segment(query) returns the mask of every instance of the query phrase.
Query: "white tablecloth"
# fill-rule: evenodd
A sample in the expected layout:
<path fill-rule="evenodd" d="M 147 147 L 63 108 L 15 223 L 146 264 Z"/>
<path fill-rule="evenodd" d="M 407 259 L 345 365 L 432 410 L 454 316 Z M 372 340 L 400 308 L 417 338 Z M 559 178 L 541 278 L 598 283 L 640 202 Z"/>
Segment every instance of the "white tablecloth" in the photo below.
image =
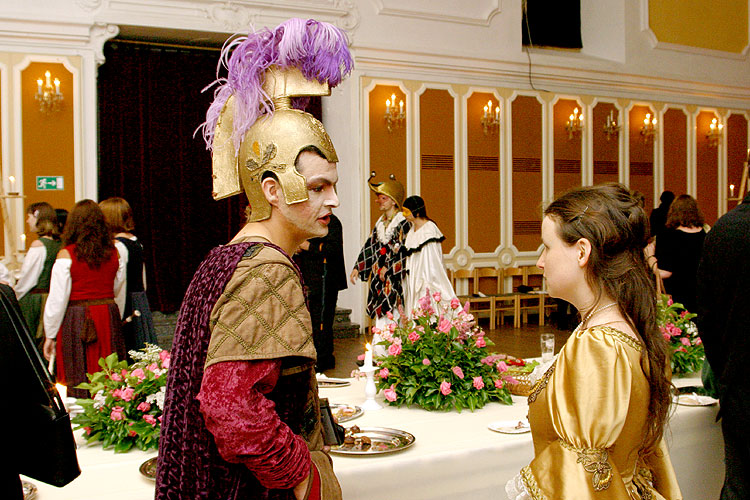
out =
<path fill-rule="evenodd" d="M 507 406 L 495 403 L 473 413 L 469 411 L 438 413 L 414 409 L 385 407 L 381 410 L 368 412 L 345 425 L 392 427 L 410 432 L 416 436 L 415 445 L 402 452 L 369 457 L 333 456 L 334 466 L 346 500 L 493 499 L 505 499 L 504 484 L 532 459 L 533 453 L 530 434 L 514 435 L 499 434 L 488 429 L 486 424 L 498 420 L 515 420 L 526 416 L 527 408 L 525 398 L 514 397 L 514 406 Z M 685 500 L 704 500 L 718 497 L 723 479 L 723 446 L 720 425 L 714 422 L 718 407 L 693 407 L 677 406 L 666 433 L 672 459 Z M 99 445 L 88 446 L 83 444 L 77 451 L 83 475 L 65 487 L 60 489 L 32 480 L 39 489 L 38 500 L 149 500 L 153 498 L 153 482 L 141 476 L 138 469 L 143 462 L 156 454 L 137 451 L 121 454 L 103 450 Z M 361 404 L 364 400 L 364 381 L 354 381 L 350 387 L 321 389 L 321 396 L 329 398 L 331 403 Z M 693 385 L 695 380 L 677 380 L 676 385 Z M 382 395 L 375 398 L 382 403 Z"/>

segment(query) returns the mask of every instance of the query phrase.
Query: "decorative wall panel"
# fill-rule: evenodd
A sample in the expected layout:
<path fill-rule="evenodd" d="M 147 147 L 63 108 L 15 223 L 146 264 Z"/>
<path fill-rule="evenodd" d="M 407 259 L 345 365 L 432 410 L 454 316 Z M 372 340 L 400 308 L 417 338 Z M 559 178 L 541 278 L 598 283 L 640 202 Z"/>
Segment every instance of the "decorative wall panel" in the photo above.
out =
<path fill-rule="evenodd" d="M 514 229 L 512 238 L 513 244 L 519 251 L 535 251 L 539 246 L 541 237 L 539 233 L 531 234 L 528 228 L 541 221 L 543 193 L 542 188 L 542 103 L 534 96 L 517 96 L 511 103 L 512 157 L 512 217 Z M 519 229 L 520 234 L 514 230 Z"/>
<path fill-rule="evenodd" d="M 500 243 L 500 153 L 499 144 L 500 130 L 496 128 L 486 135 L 481 124 L 484 107 L 490 99 L 496 106 L 499 100 L 491 93 L 475 92 L 467 100 L 467 115 L 466 119 L 468 163 L 468 245 L 477 253 L 492 253 Z"/>
<path fill-rule="evenodd" d="M 663 159 L 663 186 L 665 191 L 672 191 L 676 196 L 687 192 L 688 131 L 687 118 L 686 112 L 678 108 L 668 108 L 663 115 L 663 148 L 664 152 Z"/>
<path fill-rule="evenodd" d="M 582 182 L 581 165 L 581 150 L 583 131 L 579 131 L 571 134 L 565 129 L 570 116 L 577 110 L 579 117 L 583 112 L 583 108 L 577 101 L 568 99 L 560 99 L 553 106 L 553 125 L 554 149 L 553 166 L 554 178 L 553 183 L 555 197 L 574 187 L 581 186 Z M 584 128 L 590 125 L 584 122 Z"/>
<path fill-rule="evenodd" d="M 604 127 L 610 115 L 617 124 L 621 124 L 622 120 L 620 119 L 618 110 L 613 103 L 601 102 L 594 106 L 593 111 L 593 184 L 598 184 L 606 182 L 617 182 L 619 178 L 619 134 L 625 133 L 621 130 L 617 133 L 611 135 L 605 134 Z"/>
<path fill-rule="evenodd" d="M 445 89 L 427 89 L 419 96 L 420 164 L 420 191 L 426 205 L 428 216 L 433 219 L 447 239 L 443 243 L 443 250 L 446 254 L 455 244 L 455 180 L 454 167 L 455 163 L 454 152 L 455 145 L 454 122 L 454 97 Z"/>
<path fill-rule="evenodd" d="M 401 100 L 406 101 L 406 96 L 398 86 L 376 85 L 369 94 L 369 116 L 370 170 L 376 172 L 375 181 L 385 181 L 391 174 L 406 187 L 406 130 L 404 126 L 394 128 L 389 133 L 384 117 L 386 106 L 385 102 L 395 94 L 397 102 Z M 381 215 L 374 196 L 369 196 L 371 228 Z"/>
<path fill-rule="evenodd" d="M 653 193 L 654 187 L 653 165 L 654 161 L 654 144 L 658 136 L 648 137 L 641 134 L 641 128 L 648 113 L 652 119 L 656 113 L 649 106 L 637 105 L 632 107 L 629 113 L 629 121 L 630 125 L 629 134 L 629 167 L 630 171 L 629 182 L 630 189 L 641 193 L 645 198 L 645 205 L 647 212 L 649 207 L 653 207 L 654 199 Z"/>
<path fill-rule="evenodd" d="M 706 136 L 712 119 L 717 117 L 712 111 L 701 111 L 696 118 L 696 159 L 697 177 L 701 180 L 697 184 L 695 197 L 708 225 L 713 225 L 718 217 L 718 147 L 710 144 Z"/>
<path fill-rule="evenodd" d="M 743 197 L 745 193 L 739 193 L 743 169 L 745 169 L 749 154 L 748 151 L 748 122 L 747 118 L 744 114 L 734 113 L 729 116 L 725 129 L 727 136 L 727 181 L 725 187 L 726 197 Z M 727 204 L 727 211 L 733 208 L 740 202 L 730 200 Z M 729 187 L 730 184 L 734 185 L 733 196 Z"/>

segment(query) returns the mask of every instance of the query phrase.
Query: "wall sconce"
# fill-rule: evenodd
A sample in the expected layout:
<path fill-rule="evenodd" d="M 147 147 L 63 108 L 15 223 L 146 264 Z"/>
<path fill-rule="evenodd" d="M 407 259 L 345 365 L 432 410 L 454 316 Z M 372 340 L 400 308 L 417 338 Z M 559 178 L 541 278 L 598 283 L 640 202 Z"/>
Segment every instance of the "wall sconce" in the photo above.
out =
<path fill-rule="evenodd" d="M 612 109 L 607 117 L 606 123 L 603 129 L 608 141 L 609 141 L 612 135 L 618 135 L 619 133 L 620 127 L 617 123 L 614 117 L 613 111 Z"/>
<path fill-rule="evenodd" d="M 481 122 L 485 136 L 486 135 L 494 134 L 495 131 L 499 128 L 500 116 L 500 110 L 499 105 L 494 108 L 494 114 L 493 111 L 492 102 L 490 99 L 484 107 L 484 111 Z"/>
<path fill-rule="evenodd" d="M 58 111 L 61 103 L 63 99 L 63 95 L 60 91 L 60 81 L 57 77 L 53 79 L 54 87 L 51 81 L 51 75 L 49 71 L 45 71 L 45 77 L 46 81 L 43 81 L 42 78 L 37 79 L 37 91 L 34 98 L 39 102 L 40 108 L 40 112 L 47 114 L 54 111 Z"/>
<path fill-rule="evenodd" d="M 653 119 L 650 113 L 647 113 L 645 118 L 643 122 L 644 124 L 641 128 L 640 132 L 643 137 L 645 142 L 648 143 L 652 139 L 656 132 L 656 125 L 657 121 L 655 117 Z"/>
<path fill-rule="evenodd" d="M 576 107 L 573 114 L 571 114 L 565 128 L 568 132 L 570 141 L 574 135 L 580 133 L 583 129 L 583 122 L 584 118 L 582 112 L 579 116 L 579 111 L 577 107 Z"/>
<path fill-rule="evenodd" d="M 392 94 L 391 99 L 386 99 L 386 109 L 384 117 L 385 119 L 388 131 L 392 132 L 393 128 L 402 125 L 405 119 L 404 104 L 403 100 L 399 101 L 398 110 L 396 107 L 396 98 L 395 94 Z"/>
<path fill-rule="evenodd" d="M 706 136 L 708 140 L 709 146 L 713 147 L 717 147 L 721 139 L 722 134 L 723 130 L 723 123 L 718 122 L 717 118 L 713 118 L 709 126 L 709 130 Z"/>

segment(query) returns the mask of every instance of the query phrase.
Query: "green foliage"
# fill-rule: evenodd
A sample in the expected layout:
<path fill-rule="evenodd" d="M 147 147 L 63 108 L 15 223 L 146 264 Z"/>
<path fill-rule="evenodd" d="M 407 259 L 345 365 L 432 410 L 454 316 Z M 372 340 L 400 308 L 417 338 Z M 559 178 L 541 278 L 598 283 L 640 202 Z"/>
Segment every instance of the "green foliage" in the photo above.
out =
<path fill-rule="evenodd" d="M 399 324 L 393 323 L 385 330 L 379 333 L 385 340 L 379 344 L 387 347 L 389 355 L 378 359 L 379 369 L 375 374 L 378 389 L 382 390 L 388 404 L 395 406 L 416 405 L 430 411 L 437 410 L 443 411 L 468 409 L 473 411 L 492 401 L 512 404 L 511 396 L 505 384 L 514 382 L 512 378 L 503 376 L 508 366 L 503 362 L 498 362 L 506 356 L 489 354 L 486 347 L 494 345 L 478 327 L 474 326 L 473 317 L 465 311 L 455 299 L 451 303 L 443 302 L 438 294 L 431 298 L 429 294 L 419 300 L 420 305 L 414 312 L 414 317 Z"/>
<path fill-rule="evenodd" d="M 692 320 L 697 315 L 687 311 L 682 304 L 673 302 L 669 295 L 662 295 L 657 302 L 657 320 L 661 333 L 670 345 L 670 357 L 673 374 L 680 374 L 692 373 L 700 370 L 705 356 L 704 349 L 695 324 Z"/>
<path fill-rule="evenodd" d="M 170 358 L 169 353 L 156 346 L 148 344 L 143 350 L 129 353 L 135 362 L 130 366 L 115 353 L 99 360 L 101 371 L 87 375 L 89 382 L 80 384 L 76 387 L 88 390 L 93 399 L 80 399 L 76 402 L 83 408 L 83 412 L 73 417 L 72 422 L 76 425 L 75 430 L 83 429 L 88 442 L 100 441 L 105 449 L 113 447 L 115 452 L 125 452 L 134 447 L 144 450 L 157 449 L 165 389 Z"/>

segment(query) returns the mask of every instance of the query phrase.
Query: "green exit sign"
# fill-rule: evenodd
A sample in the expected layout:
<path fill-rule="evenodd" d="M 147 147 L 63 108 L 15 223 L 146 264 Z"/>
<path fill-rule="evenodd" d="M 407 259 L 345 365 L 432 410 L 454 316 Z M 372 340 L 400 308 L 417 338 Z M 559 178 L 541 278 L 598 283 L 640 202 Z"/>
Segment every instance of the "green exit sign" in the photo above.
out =
<path fill-rule="evenodd" d="M 36 176 L 36 190 L 42 191 L 47 190 L 63 190 L 64 188 L 63 176 Z"/>

